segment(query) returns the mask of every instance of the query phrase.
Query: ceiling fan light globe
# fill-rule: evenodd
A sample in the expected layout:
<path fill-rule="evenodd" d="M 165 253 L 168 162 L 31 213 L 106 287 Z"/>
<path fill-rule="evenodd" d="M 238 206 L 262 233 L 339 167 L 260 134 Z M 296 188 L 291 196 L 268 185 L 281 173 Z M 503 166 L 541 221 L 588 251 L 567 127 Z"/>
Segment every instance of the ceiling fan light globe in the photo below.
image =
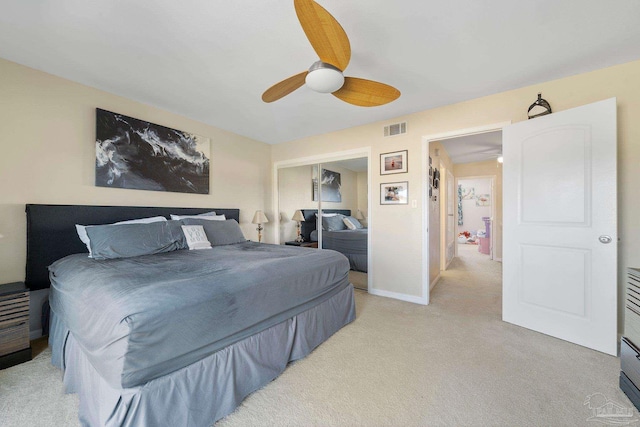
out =
<path fill-rule="evenodd" d="M 307 86 L 314 91 L 322 93 L 333 93 L 342 87 L 344 83 L 344 76 L 340 71 L 329 68 L 319 68 L 308 73 L 305 80 Z"/>

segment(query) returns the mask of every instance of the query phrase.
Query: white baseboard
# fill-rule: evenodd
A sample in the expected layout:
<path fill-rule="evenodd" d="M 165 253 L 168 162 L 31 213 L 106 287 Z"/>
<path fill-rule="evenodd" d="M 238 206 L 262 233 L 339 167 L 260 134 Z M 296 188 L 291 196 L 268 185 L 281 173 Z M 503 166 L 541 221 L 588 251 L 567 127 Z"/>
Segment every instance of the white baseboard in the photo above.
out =
<path fill-rule="evenodd" d="M 36 329 L 38 330 L 34 330 L 30 331 L 29 336 L 30 340 L 33 340 L 42 337 L 42 329 Z"/>
<path fill-rule="evenodd" d="M 368 293 L 378 296 L 386 297 L 422 305 L 427 305 L 427 302 L 425 298 L 404 294 L 388 291 L 376 289 L 369 289 Z"/>
<path fill-rule="evenodd" d="M 438 275 L 430 284 L 429 290 L 432 290 L 435 286 L 441 277 L 441 276 L 439 273 Z"/>
<path fill-rule="evenodd" d="M 446 263 L 445 270 L 447 270 L 448 269 L 452 262 L 455 257 L 455 255 Z"/>

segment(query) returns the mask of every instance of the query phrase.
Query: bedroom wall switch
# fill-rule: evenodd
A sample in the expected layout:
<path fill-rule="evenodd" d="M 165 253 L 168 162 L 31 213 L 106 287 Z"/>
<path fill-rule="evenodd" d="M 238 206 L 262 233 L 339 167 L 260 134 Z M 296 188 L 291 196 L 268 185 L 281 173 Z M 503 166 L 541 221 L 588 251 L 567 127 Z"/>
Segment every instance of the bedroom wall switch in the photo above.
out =
<path fill-rule="evenodd" d="M 417 200 L 413 199 L 415 200 L 412 200 L 411 204 L 412 208 L 417 208 Z"/>

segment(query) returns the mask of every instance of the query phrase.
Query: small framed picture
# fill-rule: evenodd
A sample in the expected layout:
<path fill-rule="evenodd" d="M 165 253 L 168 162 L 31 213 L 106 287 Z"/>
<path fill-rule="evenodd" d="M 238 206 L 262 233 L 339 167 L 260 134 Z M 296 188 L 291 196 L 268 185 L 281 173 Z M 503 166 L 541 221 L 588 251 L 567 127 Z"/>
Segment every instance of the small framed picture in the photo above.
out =
<path fill-rule="evenodd" d="M 380 203 L 382 205 L 393 205 L 408 204 L 408 181 L 402 181 L 404 182 L 383 183 L 381 184 Z"/>
<path fill-rule="evenodd" d="M 380 174 L 383 175 L 400 173 L 404 173 L 408 172 L 408 150 L 399 151 L 388 153 L 384 153 L 380 155 Z"/>

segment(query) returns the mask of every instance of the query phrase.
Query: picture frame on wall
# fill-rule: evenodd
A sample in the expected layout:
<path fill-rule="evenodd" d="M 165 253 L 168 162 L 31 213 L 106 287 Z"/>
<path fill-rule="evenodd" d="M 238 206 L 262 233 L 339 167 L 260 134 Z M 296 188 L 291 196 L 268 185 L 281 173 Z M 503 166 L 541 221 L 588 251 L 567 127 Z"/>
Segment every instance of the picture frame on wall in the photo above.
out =
<path fill-rule="evenodd" d="M 384 183 L 380 184 L 380 205 L 404 205 L 408 204 L 408 181 L 398 182 Z"/>
<path fill-rule="evenodd" d="M 400 151 L 385 153 L 380 154 L 380 175 L 396 174 L 401 173 L 408 173 L 408 150 L 403 150 Z"/>
<path fill-rule="evenodd" d="M 432 185 L 434 189 L 438 189 L 439 187 L 440 177 L 440 173 L 438 169 L 436 167 L 433 172 L 433 183 Z"/>
<path fill-rule="evenodd" d="M 205 194 L 210 194 L 210 180 L 211 142 L 210 138 L 179 130 L 102 109 L 96 107 L 95 176 L 95 185 L 99 187 L 107 187 L 154 191 Z"/>

